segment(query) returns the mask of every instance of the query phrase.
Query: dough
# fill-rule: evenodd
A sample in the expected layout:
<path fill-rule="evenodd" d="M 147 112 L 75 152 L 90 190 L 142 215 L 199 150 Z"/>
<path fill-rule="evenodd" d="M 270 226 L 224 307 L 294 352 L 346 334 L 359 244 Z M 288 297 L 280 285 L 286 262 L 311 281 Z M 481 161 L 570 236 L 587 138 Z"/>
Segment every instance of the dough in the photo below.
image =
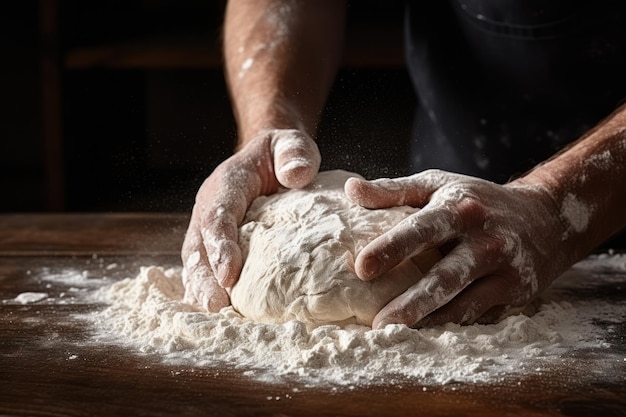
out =
<path fill-rule="evenodd" d="M 382 307 L 417 281 L 424 274 L 416 264 L 425 269 L 434 263 L 433 254 L 421 262 L 405 261 L 386 274 L 372 281 L 366 282 L 359 279 L 354 272 L 354 261 L 357 253 L 369 242 L 418 209 L 408 207 L 397 207 L 389 209 L 369 210 L 352 203 L 344 194 L 344 182 L 357 174 L 337 170 L 321 172 L 314 183 L 304 189 L 282 190 L 275 194 L 257 198 L 252 204 L 240 229 L 240 243 L 244 258 L 244 265 L 239 281 L 232 288 L 230 294 L 233 307 L 244 316 L 259 322 L 282 323 L 296 319 L 312 327 L 324 324 L 358 324 L 370 326 L 374 317 Z"/>

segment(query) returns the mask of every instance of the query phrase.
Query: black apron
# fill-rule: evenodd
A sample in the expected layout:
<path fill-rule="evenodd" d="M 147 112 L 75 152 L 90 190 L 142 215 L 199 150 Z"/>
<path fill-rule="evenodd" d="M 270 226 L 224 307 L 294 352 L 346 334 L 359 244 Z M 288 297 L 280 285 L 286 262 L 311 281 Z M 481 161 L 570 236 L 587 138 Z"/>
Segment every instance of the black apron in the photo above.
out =
<path fill-rule="evenodd" d="M 410 167 L 413 172 L 434 168 L 476 176 L 502 183 L 525 172 L 577 138 L 616 108 L 626 97 L 626 1 L 597 0 L 590 2 L 571 0 L 425 0 L 408 2 L 405 33 L 407 63 L 419 99 L 411 143 Z"/>

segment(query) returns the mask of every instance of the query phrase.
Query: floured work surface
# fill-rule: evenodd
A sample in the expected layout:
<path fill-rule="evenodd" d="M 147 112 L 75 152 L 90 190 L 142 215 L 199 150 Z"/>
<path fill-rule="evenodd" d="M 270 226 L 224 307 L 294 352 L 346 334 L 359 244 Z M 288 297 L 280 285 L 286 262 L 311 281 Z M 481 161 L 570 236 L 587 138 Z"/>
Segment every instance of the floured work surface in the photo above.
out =
<path fill-rule="evenodd" d="M 330 348 L 362 352 L 364 358 L 389 341 L 382 334 L 369 340 L 353 333 L 346 342 L 332 328 L 312 333 L 293 332 L 307 352 L 304 359 L 290 369 L 276 362 L 274 370 L 257 369 L 249 363 L 237 366 L 237 346 L 231 346 L 229 358 L 210 346 L 211 331 L 222 332 L 223 340 L 240 340 L 226 318 L 213 324 L 198 315 L 195 337 L 204 338 L 197 353 L 184 337 L 146 342 L 145 327 L 136 324 L 125 338 L 119 335 L 128 330 L 107 326 L 105 314 L 112 307 L 98 291 L 115 286 L 154 296 L 163 277 L 153 270 L 152 284 L 136 281 L 142 266 L 157 265 L 170 269 L 175 282 L 179 259 L 170 249 L 138 257 L 128 254 L 127 248 L 109 248 L 106 257 L 84 245 L 84 253 L 63 254 L 60 250 L 52 257 L 24 250 L 19 253 L 3 251 L 0 233 L 0 415 L 122 415 L 126 414 L 181 415 L 405 415 L 412 413 L 468 415 L 623 415 L 626 411 L 626 258 L 617 255 L 583 261 L 558 281 L 549 295 L 562 309 L 562 318 L 553 313 L 553 343 L 536 343 L 544 338 L 534 331 L 544 329 L 543 324 L 519 319 L 521 331 L 500 332 L 505 337 L 526 337 L 540 349 L 527 346 L 528 360 L 520 360 L 520 352 L 504 350 L 503 345 L 520 346 L 521 340 L 490 339 L 498 358 L 475 359 L 475 350 L 484 345 L 469 342 L 491 337 L 494 329 L 483 329 L 483 334 L 460 333 L 456 339 L 441 329 L 421 334 L 421 341 L 432 345 L 437 339 L 450 344 L 450 360 L 458 360 L 456 368 L 442 360 L 440 364 L 425 362 L 428 346 L 408 352 L 416 359 L 415 368 L 431 366 L 427 374 L 391 375 L 382 373 L 377 379 L 366 369 L 359 375 L 349 366 L 346 373 L 329 371 L 334 360 L 335 370 L 348 366 L 352 357 L 327 354 Z M 581 344 L 557 350 L 559 338 L 571 340 L 574 321 L 580 320 Z M 271 338 L 270 329 L 248 327 L 258 332 L 259 348 Z M 159 320 L 151 324 L 155 336 L 168 337 Z M 467 369 L 448 378 L 436 373 L 446 369 Z M 412 336 L 408 329 L 397 332 L 406 344 Z M 189 326 L 183 311 L 172 319 Z M 176 298 L 176 285 L 161 293 Z M 42 248 L 31 229 L 33 245 Z M 465 365 L 462 359 L 462 347 L 467 350 Z M 150 242 L 150 231 L 144 231 L 146 241 Z M 107 233 L 115 233 L 114 221 Z M 168 313 L 164 309 L 153 316 Z"/>

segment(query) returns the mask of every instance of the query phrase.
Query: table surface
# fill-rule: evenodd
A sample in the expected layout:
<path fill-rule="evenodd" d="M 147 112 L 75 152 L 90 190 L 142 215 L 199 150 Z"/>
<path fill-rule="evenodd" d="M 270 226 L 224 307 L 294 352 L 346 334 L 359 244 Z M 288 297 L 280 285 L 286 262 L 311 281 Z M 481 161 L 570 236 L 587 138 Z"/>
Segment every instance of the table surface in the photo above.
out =
<path fill-rule="evenodd" d="M 188 220 L 185 214 L 30 214 L 0 215 L 0 415 L 17 416 L 141 415 L 298 416 L 428 415 L 511 416 L 626 416 L 626 324 L 618 325 L 608 353 L 624 357 L 622 362 L 599 355 L 584 355 L 570 358 L 561 366 L 546 372 L 517 375 L 481 384 L 454 383 L 417 389 L 419 383 L 397 386 L 373 385 L 346 390 L 308 386 L 297 381 L 268 384 L 249 380 L 243 370 L 203 367 L 183 367 L 165 364 L 155 355 L 140 355 L 129 348 L 82 343 L 90 337 L 82 322 L 75 318 L 76 313 L 90 313 L 99 307 L 88 302 L 68 303 L 16 303 L 16 296 L 26 292 L 46 292 L 58 295 L 73 290 L 61 283 L 47 284 L 40 279 L 42 274 L 73 268 L 92 274 L 102 273 L 103 265 L 116 264 L 116 269 L 107 272 L 110 278 L 119 279 L 135 276 L 141 265 L 180 266 L 179 250 Z M 585 294 L 591 300 L 605 297 L 624 301 L 626 284 Z"/>

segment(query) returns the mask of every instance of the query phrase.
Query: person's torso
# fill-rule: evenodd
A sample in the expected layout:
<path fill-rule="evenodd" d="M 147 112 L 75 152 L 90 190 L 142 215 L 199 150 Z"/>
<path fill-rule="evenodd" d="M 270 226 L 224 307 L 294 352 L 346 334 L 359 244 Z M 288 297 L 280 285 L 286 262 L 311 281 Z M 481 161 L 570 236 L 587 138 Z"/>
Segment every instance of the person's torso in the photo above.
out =
<path fill-rule="evenodd" d="M 443 140 L 453 147 L 463 146 L 463 141 L 486 142 L 494 148 L 483 152 L 495 165 L 499 152 L 504 160 L 513 158 L 524 159 L 514 170 L 529 168 L 581 134 L 616 107 L 626 95 L 626 2 L 599 0 L 592 2 L 569 0 L 547 2 L 538 0 L 425 0 L 408 3 L 406 31 L 407 61 L 420 101 L 421 110 L 440 131 Z M 428 136 L 419 139 L 428 142 Z"/>

